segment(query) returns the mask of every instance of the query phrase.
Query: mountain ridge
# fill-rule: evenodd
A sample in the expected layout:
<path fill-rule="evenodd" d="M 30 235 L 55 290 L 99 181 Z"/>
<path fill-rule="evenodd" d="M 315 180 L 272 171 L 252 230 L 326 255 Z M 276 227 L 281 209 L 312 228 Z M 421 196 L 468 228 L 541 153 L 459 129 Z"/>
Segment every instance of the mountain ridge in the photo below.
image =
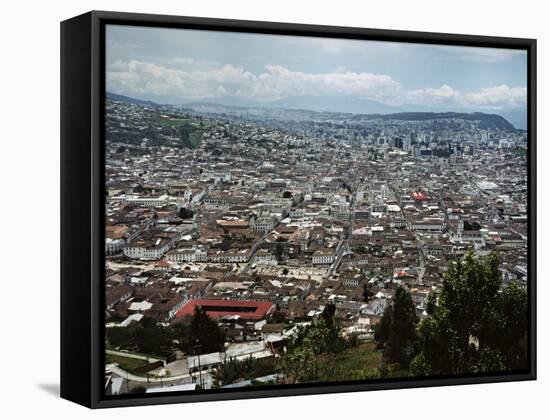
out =
<path fill-rule="evenodd" d="M 110 92 L 106 91 L 106 99 L 107 99 L 139 105 L 160 106 L 162 105 L 152 101 L 139 99 L 123 95 Z"/>
<path fill-rule="evenodd" d="M 236 105 L 228 105 L 212 102 L 188 102 L 176 106 L 184 109 L 187 108 L 208 113 L 226 113 L 233 114 L 248 113 L 252 115 L 263 114 L 261 116 L 279 119 L 277 113 L 291 111 L 301 114 L 305 119 L 307 114 L 318 116 L 345 118 L 353 120 L 371 120 L 375 119 L 407 121 L 419 121 L 448 119 L 453 118 L 468 121 L 480 121 L 480 128 L 485 129 L 494 128 L 509 131 L 518 131 L 507 119 L 500 115 L 481 112 L 455 112 L 409 111 L 386 113 L 355 113 L 311 110 L 307 109 L 302 109 L 263 107 L 255 107 Z M 135 104 L 154 106 L 160 107 L 164 105 L 148 100 L 143 100 L 108 92 L 105 96 L 109 99 Z M 211 110 L 215 108 L 218 110 Z"/>

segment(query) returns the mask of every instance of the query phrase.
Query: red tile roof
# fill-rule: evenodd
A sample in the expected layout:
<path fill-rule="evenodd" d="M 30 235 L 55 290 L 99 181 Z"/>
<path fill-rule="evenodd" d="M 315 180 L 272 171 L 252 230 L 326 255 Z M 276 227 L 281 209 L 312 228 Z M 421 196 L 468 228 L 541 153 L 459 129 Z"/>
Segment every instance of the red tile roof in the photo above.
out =
<path fill-rule="evenodd" d="M 243 319 L 256 320 L 260 320 L 266 317 L 275 306 L 272 302 L 255 301 L 222 300 L 212 299 L 192 299 L 185 304 L 176 314 L 178 318 L 193 314 L 196 306 L 199 305 L 205 309 L 207 313 L 211 318 L 216 319 L 226 316 L 231 316 L 238 315 Z"/>

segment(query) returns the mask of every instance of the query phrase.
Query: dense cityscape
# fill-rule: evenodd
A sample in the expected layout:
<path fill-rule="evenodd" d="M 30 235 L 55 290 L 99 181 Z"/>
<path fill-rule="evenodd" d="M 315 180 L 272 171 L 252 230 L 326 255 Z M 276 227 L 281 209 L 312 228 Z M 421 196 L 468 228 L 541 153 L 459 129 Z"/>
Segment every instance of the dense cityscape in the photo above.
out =
<path fill-rule="evenodd" d="M 476 308 L 482 292 L 497 300 L 500 296 L 519 296 L 527 288 L 527 132 L 516 129 L 501 116 L 480 113 L 401 113 L 372 115 L 242 107 L 215 104 L 163 105 L 108 93 L 106 103 L 106 231 L 105 231 L 106 394 L 197 390 L 508 370 L 522 367 L 521 330 L 515 343 L 498 343 L 518 353 L 501 354 L 482 342 L 482 332 L 469 331 L 465 336 L 467 351 L 476 363 L 462 370 L 448 361 L 436 370 L 426 325 L 435 325 L 450 297 L 450 286 L 476 272 L 494 291 L 473 292 L 462 300 Z"/>

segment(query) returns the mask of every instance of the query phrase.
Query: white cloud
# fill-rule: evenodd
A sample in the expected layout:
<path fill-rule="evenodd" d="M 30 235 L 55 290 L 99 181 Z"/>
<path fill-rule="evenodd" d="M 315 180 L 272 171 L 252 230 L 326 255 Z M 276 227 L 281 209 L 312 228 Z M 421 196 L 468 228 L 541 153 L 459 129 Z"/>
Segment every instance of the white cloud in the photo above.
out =
<path fill-rule="evenodd" d="M 291 70 L 280 65 L 272 64 L 265 66 L 265 71 L 257 74 L 229 64 L 219 67 L 203 69 L 192 66 L 193 62 L 182 56 L 180 62 L 189 64 L 184 70 L 171 68 L 149 62 L 133 60 L 127 62 L 117 61 L 109 65 L 107 76 L 107 86 L 110 90 L 129 95 L 168 96 L 186 101 L 234 97 L 241 99 L 267 102 L 295 96 L 353 96 L 370 99 L 391 105 L 414 104 L 430 106 L 463 107 L 471 107 L 493 109 L 522 106 L 526 103 L 527 91 L 525 87 L 510 87 L 506 85 L 484 88 L 474 92 L 461 92 L 446 84 L 439 87 L 429 87 L 413 90 L 406 90 L 389 75 L 347 71 L 344 67 L 329 73 L 309 73 Z"/>
<path fill-rule="evenodd" d="M 266 65 L 264 73 L 254 74 L 239 67 L 228 65 L 214 69 L 198 70 L 183 70 L 173 69 L 147 62 L 133 60 L 126 63 L 117 61 L 108 68 L 107 81 L 109 89 L 117 89 L 129 94 L 134 93 L 148 93 L 154 95 L 176 95 L 184 99 L 214 98 L 221 96 L 236 96 L 242 99 L 269 101 L 285 98 L 290 96 L 311 95 L 360 95 L 371 98 L 388 99 L 399 91 L 399 84 L 389 76 L 367 73 L 341 72 L 316 74 L 293 71 L 279 65 Z"/>
<path fill-rule="evenodd" d="M 438 88 L 426 88 L 407 92 L 407 100 L 413 103 L 436 102 L 447 102 L 459 100 L 461 94 L 450 86 L 445 84 Z"/>
<path fill-rule="evenodd" d="M 491 107 L 505 107 L 507 106 L 512 107 L 526 104 L 527 96 L 527 91 L 526 87 L 510 87 L 504 84 L 499 86 L 484 88 L 477 92 L 465 94 L 463 97 L 465 103 L 472 105 Z"/>
<path fill-rule="evenodd" d="M 417 90 L 413 90 L 406 93 L 407 102 L 414 104 L 416 103 L 428 105 L 442 105 L 462 107 L 470 107 L 490 109 L 512 108 L 516 107 L 525 106 L 527 98 L 527 89 L 524 87 L 510 87 L 506 85 L 484 88 L 474 92 L 470 92 L 462 93 L 448 85 L 443 85 L 438 88 L 428 88 Z"/>

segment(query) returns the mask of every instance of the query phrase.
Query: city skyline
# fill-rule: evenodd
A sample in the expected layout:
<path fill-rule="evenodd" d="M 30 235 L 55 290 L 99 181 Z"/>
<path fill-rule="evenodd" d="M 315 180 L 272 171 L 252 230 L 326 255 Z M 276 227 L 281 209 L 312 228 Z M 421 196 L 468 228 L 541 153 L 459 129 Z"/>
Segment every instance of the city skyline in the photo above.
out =
<path fill-rule="evenodd" d="M 295 385 L 516 372 L 528 368 L 529 219 L 528 156 L 529 134 L 501 116 L 524 106 L 526 70 L 520 53 L 498 50 L 148 28 L 108 27 L 104 131 L 105 151 L 105 395 L 114 395 Z"/>

